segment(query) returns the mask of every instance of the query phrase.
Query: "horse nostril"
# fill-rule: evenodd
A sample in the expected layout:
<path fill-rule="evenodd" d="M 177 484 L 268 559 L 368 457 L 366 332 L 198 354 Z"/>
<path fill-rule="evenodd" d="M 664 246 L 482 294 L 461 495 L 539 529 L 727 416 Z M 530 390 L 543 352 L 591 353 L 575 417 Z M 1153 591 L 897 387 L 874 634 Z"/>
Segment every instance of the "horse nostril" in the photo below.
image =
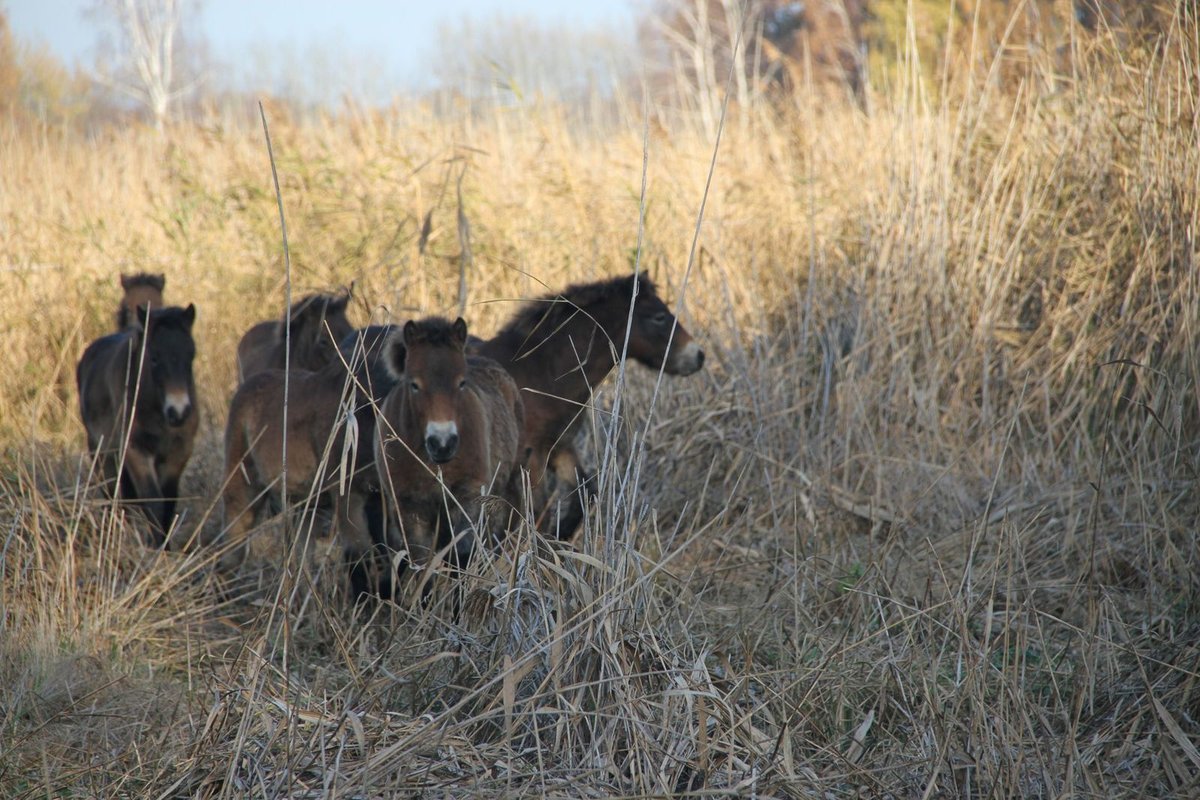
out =
<path fill-rule="evenodd" d="M 696 364 L 698 370 L 703 367 L 705 360 L 705 352 L 702 350 L 698 350 L 696 360 Z"/>
<path fill-rule="evenodd" d="M 457 434 L 453 434 L 443 440 L 431 436 L 425 439 L 425 445 L 426 451 L 432 461 L 436 463 L 444 463 L 452 459 L 456 453 L 459 441 Z"/>

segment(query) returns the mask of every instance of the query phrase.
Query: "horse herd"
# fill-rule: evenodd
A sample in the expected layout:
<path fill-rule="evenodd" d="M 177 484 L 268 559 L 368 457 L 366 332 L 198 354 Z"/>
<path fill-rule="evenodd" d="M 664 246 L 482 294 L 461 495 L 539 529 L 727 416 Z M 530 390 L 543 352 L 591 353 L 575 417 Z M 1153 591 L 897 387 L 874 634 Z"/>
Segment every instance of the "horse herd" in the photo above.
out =
<path fill-rule="evenodd" d="M 394 573 L 382 564 L 425 566 L 441 555 L 461 564 L 482 539 L 494 540 L 508 531 L 527 485 L 538 528 L 561 539 L 571 537 L 583 519 L 587 481 L 574 440 L 591 393 L 625 355 L 666 374 L 689 375 L 703 367 L 704 354 L 644 276 L 633 275 L 569 287 L 526 304 L 489 340 L 469 336 L 467 322 L 436 317 L 356 329 L 345 316 L 350 294 L 311 294 L 294 305 L 286 318 L 257 323 L 244 334 L 237 348 L 239 386 L 232 399 L 226 424 L 221 564 L 230 569 L 242 560 L 249 532 L 264 512 L 281 512 L 286 502 L 316 496 L 332 511 L 332 528 L 344 550 L 353 593 L 389 592 Z M 121 275 L 124 292 L 116 313 L 117 330 L 88 344 L 76 368 L 80 408 L 89 446 L 106 488 L 123 501 L 136 502 L 149 520 L 154 545 L 163 546 L 175 520 L 180 478 L 190 458 L 198 426 L 193 375 L 195 306 L 166 306 L 163 275 Z M 551 502 L 550 485 L 558 486 L 564 500 Z"/>

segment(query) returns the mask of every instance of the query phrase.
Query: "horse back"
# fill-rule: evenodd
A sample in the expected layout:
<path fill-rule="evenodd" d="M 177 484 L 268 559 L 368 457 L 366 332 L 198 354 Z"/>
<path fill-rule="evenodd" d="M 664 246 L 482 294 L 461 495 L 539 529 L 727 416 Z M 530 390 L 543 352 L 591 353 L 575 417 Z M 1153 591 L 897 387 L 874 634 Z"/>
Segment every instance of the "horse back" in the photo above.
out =
<path fill-rule="evenodd" d="M 254 325 L 243 334 L 237 346 L 237 358 L 240 380 L 245 381 L 251 376 L 272 369 L 282 369 L 282 364 L 276 364 L 276 330 L 278 323 L 274 321 L 263 321 Z"/>

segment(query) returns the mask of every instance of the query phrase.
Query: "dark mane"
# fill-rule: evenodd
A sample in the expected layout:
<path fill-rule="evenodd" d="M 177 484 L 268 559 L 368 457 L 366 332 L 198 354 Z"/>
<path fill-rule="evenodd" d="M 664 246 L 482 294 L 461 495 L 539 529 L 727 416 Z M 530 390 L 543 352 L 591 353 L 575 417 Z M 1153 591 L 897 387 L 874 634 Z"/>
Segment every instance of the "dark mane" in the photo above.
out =
<path fill-rule="evenodd" d="M 549 294 L 525 304 L 503 327 L 496 338 L 516 335 L 523 339 L 527 338 L 539 329 L 548 334 L 581 310 L 587 311 L 591 307 L 616 300 L 628 305 L 632 297 L 635 275 L 626 275 L 602 281 L 571 285 L 559 293 Z M 652 280 L 642 273 L 636 276 L 639 285 L 638 294 L 656 296 L 658 291 Z"/>
<path fill-rule="evenodd" d="M 298 329 L 307 327 L 310 322 L 315 322 L 327 314 L 330 305 L 336 298 L 330 295 L 317 293 L 304 296 L 293 304 L 290 315 L 287 315 L 277 323 L 277 334 L 281 339 L 285 337 L 289 319 L 294 334 Z"/>
<path fill-rule="evenodd" d="M 447 347 L 458 346 L 453 333 L 453 323 L 442 317 L 429 317 L 412 323 L 414 327 L 414 332 L 420 342 L 426 343 L 434 347 Z"/>
<path fill-rule="evenodd" d="M 127 275 L 123 273 L 120 277 L 122 288 L 128 291 L 138 287 L 144 286 L 162 292 L 165 286 L 165 276 L 161 274 L 141 273 Z"/>
<path fill-rule="evenodd" d="M 191 329 L 192 322 L 194 318 L 194 312 L 187 308 L 175 306 L 170 306 L 150 310 L 148 319 L 149 327 L 154 328 L 176 328 L 187 331 Z"/>

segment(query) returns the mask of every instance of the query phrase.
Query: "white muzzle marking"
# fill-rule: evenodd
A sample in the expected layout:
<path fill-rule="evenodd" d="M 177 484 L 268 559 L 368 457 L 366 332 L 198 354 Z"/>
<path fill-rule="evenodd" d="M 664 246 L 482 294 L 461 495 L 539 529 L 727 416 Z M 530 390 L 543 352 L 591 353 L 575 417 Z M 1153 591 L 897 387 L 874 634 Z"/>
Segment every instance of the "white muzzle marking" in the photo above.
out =
<path fill-rule="evenodd" d="M 676 352 L 672 360 L 672 365 L 677 374 L 686 375 L 696 372 L 702 367 L 704 359 L 704 352 L 694 340 L 688 343 L 684 348 Z"/>
<path fill-rule="evenodd" d="M 190 397 L 186 391 L 173 390 L 166 393 L 164 405 L 164 412 L 169 419 L 184 419 L 187 415 L 190 409 L 191 403 Z"/>
<path fill-rule="evenodd" d="M 440 421 L 438 422 L 428 422 L 426 427 L 425 436 L 426 440 L 432 440 L 444 445 L 450 438 L 457 435 L 457 424 L 453 421 Z"/>

